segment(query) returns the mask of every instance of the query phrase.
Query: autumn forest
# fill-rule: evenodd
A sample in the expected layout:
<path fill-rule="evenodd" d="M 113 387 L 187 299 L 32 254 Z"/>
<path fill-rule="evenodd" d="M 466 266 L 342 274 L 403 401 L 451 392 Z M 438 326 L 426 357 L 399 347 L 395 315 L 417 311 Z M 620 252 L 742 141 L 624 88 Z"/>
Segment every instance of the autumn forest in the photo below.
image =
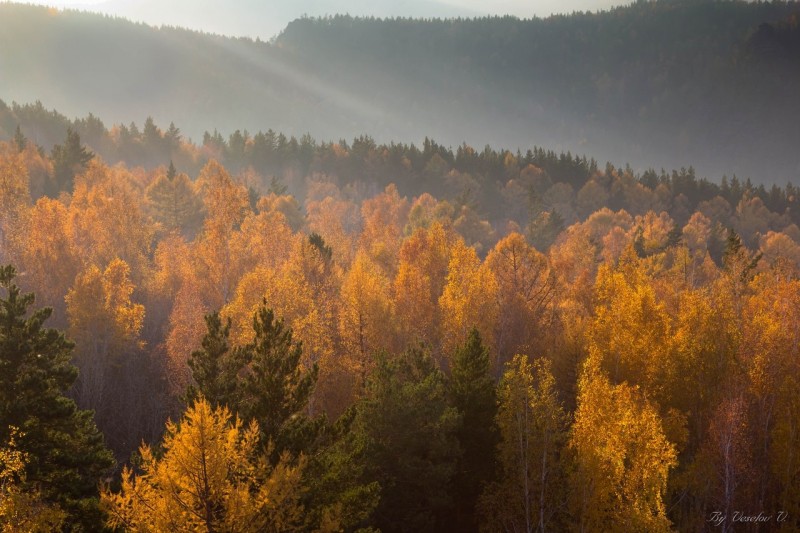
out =
<path fill-rule="evenodd" d="M 775 82 L 760 105 L 727 118 L 738 128 L 732 150 L 753 169 L 762 161 L 739 149 L 761 130 L 750 120 L 769 107 L 775 131 L 753 146 L 776 156 L 752 182 L 746 175 L 705 176 L 679 161 L 669 170 L 599 160 L 571 150 L 442 144 L 422 133 L 420 142 L 378 140 L 367 134 L 335 140 L 271 129 L 218 131 L 213 124 L 195 141 L 178 123 L 160 124 L 152 118 L 109 126 L 94 114 L 72 119 L 40 103 L 0 102 L 0 532 L 519 532 L 800 531 L 800 189 L 783 177 L 793 176 L 797 153 L 782 154 L 797 136 L 796 94 L 781 108 L 798 75 L 794 70 L 785 87 Z M 322 54 L 303 68 L 341 74 L 323 55 L 362 46 L 347 26 L 377 39 L 381 26 L 401 41 L 412 26 L 436 44 L 458 28 L 459 52 L 494 63 L 497 54 L 474 43 L 463 28 L 535 28 L 523 42 L 554 42 L 535 32 L 560 24 L 591 29 L 612 21 L 634 29 L 636 16 L 699 8 L 710 20 L 729 9 L 736 23 L 718 26 L 738 35 L 752 13 L 777 13 L 783 22 L 753 27 L 740 51 L 707 61 L 734 77 L 741 66 L 749 85 L 728 99 L 736 108 L 761 89 L 759 75 L 800 64 L 797 3 L 658 1 L 597 14 L 524 21 L 514 18 L 419 22 L 339 18 L 301 19 L 270 45 L 243 40 L 226 46 L 290 57 L 292 42 L 317 42 Z M 679 81 L 651 100 L 644 86 L 661 78 L 655 66 L 641 88 L 642 108 L 628 108 L 626 98 L 579 110 L 605 128 L 607 115 L 673 143 L 668 155 L 715 135 L 704 129 L 660 132 L 646 117 L 679 108 L 704 128 L 715 120 L 681 107 L 688 93 L 698 109 L 717 77 L 696 85 Z M 553 102 L 571 86 L 592 95 L 605 91 L 554 74 Z M 8 4 L 1 12 L 50 17 L 44 9 Z M 187 32 L 173 34 L 215 46 L 225 39 Z M 151 30 L 115 19 L 107 24 L 143 35 Z M 315 110 L 291 95 L 286 101 L 310 117 Z M 457 99 L 441 113 L 470 109 L 470 101 Z M 412 93 L 399 103 L 424 116 Z M 192 118 L 203 119 L 202 104 L 190 102 Z M 281 118 L 291 121 L 295 108 L 285 104 Z M 346 35 L 340 50 L 323 43 Z M 20 60 L 20 88 L 30 86 Z M 377 56 L 394 57 L 388 43 Z M 726 115 L 724 102 L 709 116 Z"/>
<path fill-rule="evenodd" d="M 376 145 L 369 137 L 324 144 L 274 133 L 209 135 L 199 147 L 185 141 L 174 125 L 164 131 L 148 120 L 144 127 L 101 128 L 96 154 L 81 141 L 79 120 L 48 153 L 17 129 L 15 138 L 0 145 L 0 239 L 2 298 L 2 453 L 2 518 L 15 530 L 94 531 L 104 526 L 133 531 L 173 531 L 188 524 L 220 531 L 354 530 L 409 531 L 525 530 L 654 531 L 702 529 L 711 513 L 773 509 L 789 514 L 782 528 L 794 529 L 800 508 L 798 341 L 800 290 L 796 188 L 757 187 L 731 179 L 715 185 L 687 170 L 633 175 L 631 170 L 537 149 L 525 154 L 460 146 L 455 153 L 427 139 L 423 145 Z M 163 159 L 166 164 L 148 168 L 146 159 Z"/>

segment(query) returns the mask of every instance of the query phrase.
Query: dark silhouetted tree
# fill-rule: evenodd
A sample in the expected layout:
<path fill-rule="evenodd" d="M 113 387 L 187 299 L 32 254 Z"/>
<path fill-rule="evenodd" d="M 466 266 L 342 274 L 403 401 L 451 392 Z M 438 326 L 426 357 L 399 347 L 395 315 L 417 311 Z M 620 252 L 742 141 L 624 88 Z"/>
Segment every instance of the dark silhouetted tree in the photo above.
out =
<path fill-rule="evenodd" d="M 94 423 L 92 412 L 78 410 L 74 402 L 63 394 L 71 388 L 77 377 L 77 370 L 71 363 L 73 344 L 58 331 L 44 328 L 43 324 L 51 314 L 49 307 L 28 312 L 34 301 L 34 294 L 22 294 L 14 282 L 16 271 L 12 266 L 0 267 L 0 287 L 4 294 L 0 295 L 0 443 L 10 442 L 12 428 L 18 428 L 20 433 L 16 439 L 16 449 L 28 457 L 25 472 L 26 483 L 39 489 L 45 501 L 56 503 L 68 514 L 66 524 L 72 531 L 97 531 L 101 529 L 102 517 L 97 505 L 98 483 L 113 464 L 113 459 Z"/>

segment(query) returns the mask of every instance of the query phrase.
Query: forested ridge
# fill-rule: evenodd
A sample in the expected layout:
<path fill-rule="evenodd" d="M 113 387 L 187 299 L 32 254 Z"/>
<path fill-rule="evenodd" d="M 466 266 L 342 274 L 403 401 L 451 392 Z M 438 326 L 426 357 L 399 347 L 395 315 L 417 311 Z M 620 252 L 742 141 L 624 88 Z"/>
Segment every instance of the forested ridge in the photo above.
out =
<path fill-rule="evenodd" d="M 0 520 L 19 530 L 97 531 L 102 524 L 122 530 L 319 531 L 359 530 L 403 531 L 536 530 L 632 531 L 701 530 L 716 511 L 738 530 L 734 516 L 771 515 L 762 530 L 797 529 L 800 510 L 798 335 L 800 331 L 800 242 L 794 185 L 767 188 L 731 178 L 719 183 L 700 178 L 691 170 L 634 172 L 580 156 L 533 149 L 529 153 L 461 145 L 452 151 L 427 138 L 421 146 L 377 143 L 369 137 L 331 143 L 267 132 L 207 133 L 201 146 L 186 141 L 177 125 L 105 126 L 96 116 L 71 121 L 40 106 L 9 106 L 0 115 L 14 138 L 0 144 L 0 264 L 15 264 L 0 271 L 1 424 L 0 429 Z M 50 149 L 32 140 L 55 125 L 65 130 Z"/>
<path fill-rule="evenodd" d="M 173 28 L 156 28 L 99 15 L 4 3 L 0 9 L 0 97 L 25 104 L 40 100 L 74 116 L 84 116 L 90 111 L 115 122 L 131 123 L 150 114 L 163 125 L 173 121 L 198 142 L 203 131 L 217 129 L 228 134 L 237 128 L 256 131 L 270 127 L 298 137 L 307 132 L 319 140 L 368 135 L 380 141 L 418 142 L 426 134 L 449 146 L 465 141 L 482 146 L 488 143 L 525 151 L 534 145 L 572 149 L 631 164 L 636 168 L 692 165 L 716 179 L 734 174 L 768 185 L 799 179 L 800 161 L 797 157 L 800 80 L 800 36 L 797 2 L 769 2 L 660 0 L 633 4 L 598 13 L 584 13 L 527 20 L 505 17 L 445 20 L 379 19 L 342 16 L 294 20 L 272 43 L 229 38 Z"/>

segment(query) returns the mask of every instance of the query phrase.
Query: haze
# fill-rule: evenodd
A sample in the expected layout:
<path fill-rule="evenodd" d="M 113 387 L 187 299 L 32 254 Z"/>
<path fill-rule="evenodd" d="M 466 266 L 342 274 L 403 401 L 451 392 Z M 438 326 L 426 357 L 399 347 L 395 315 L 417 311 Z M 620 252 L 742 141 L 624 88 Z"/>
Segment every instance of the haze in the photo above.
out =
<path fill-rule="evenodd" d="M 602 10 L 625 3 L 608 0 L 550 0 L 534 1 L 512 0 L 489 2 L 474 0 L 442 0 L 438 1 L 420 0 L 304 0 L 277 2 L 273 1 L 243 0 L 236 2 L 224 2 L 217 0 L 63 0 L 51 2 L 33 2 L 29 3 L 84 10 L 119 16 L 153 25 L 172 25 L 229 36 L 243 36 L 268 40 L 282 31 L 289 22 L 304 15 L 315 16 L 346 14 L 357 16 L 431 18 L 469 17 L 488 15 L 513 15 L 521 18 L 544 17 L 552 14 Z"/>
<path fill-rule="evenodd" d="M 94 8 L 150 14 L 157 22 L 233 35 L 263 35 L 262 42 L 195 33 L 170 27 L 159 28 L 75 10 L 61 11 L 26 5 L 0 3 L 0 100 L 22 104 L 38 102 L 71 118 L 93 114 L 107 125 L 141 123 L 149 116 L 162 128 L 174 122 L 186 137 L 199 142 L 206 132 L 273 131 L 325 141 L 368 135 L 378 142 L 422 142 L 426 136 L 448 146 L 473 145 L 525 150 L 538 146 L 632 166 L 638 170 L 694 166 L 699 175 L 717 179 L 734 174 L 768 184 L 800 181 L 797 117 L 800 112 L 800 32 L 790 22 L 800 15 L 800 4 L 731 2 L 639 2 L 596 14 L 529 19 L 484 17 L 477 2 L 351 0 L 345 4 L 324 0 L 299 0 L 292 5 L 254 0 L 176 0 L 165 4 L 150 0 L 108 0 Z M 344 5 L 351 14 L 406 17 L 400 20 L 298 18 L 300 14 L 318 15 L 340 11 Z M 520 2 L 492 3 L 493 10 L 528 16 Z M 612 6 L 584 1 L 564 4 L 563 10 Z M 55 137 L 31 135 L 48 149 L 63 138 L 63 132 Z M 18 121 L 10 119 L 0 126 L 0 136 L 12 136 Z M 539 12 L 552 11 L 553 3 L 536 3 Z M 439 19 L 464 15 L 460 21 Z M 214 28 L 202 26 L 213 19 Z"/>

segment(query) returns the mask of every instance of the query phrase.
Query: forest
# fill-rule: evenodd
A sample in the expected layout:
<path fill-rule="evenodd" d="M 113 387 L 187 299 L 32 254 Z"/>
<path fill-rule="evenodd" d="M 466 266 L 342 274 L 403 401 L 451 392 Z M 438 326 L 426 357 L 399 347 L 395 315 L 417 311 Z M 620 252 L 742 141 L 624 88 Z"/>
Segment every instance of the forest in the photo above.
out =
<path fill-rule="evenodd" d="M 176 125 L 106 126 L 95 116 L 73 120 L 39 105 L 1 105 L 0 124 L 13 134 L 0 144 L 0 266 L 0 332 L 0 522 L 7 531 L 621 531 L 700 531 L 715 519 L 722 530 L 796 531 L 800 524 L 800 218 L 795 185 L 765 187 L 732 177 L 716 182 L 697 176 L 693 168 L 638 172 L 570 153 L 442 146 L 436 142 L 380 144 L 366 136 L 331 143 L 274 132 L 206 132 L 200 145 L 189 142 Z"/>
<path fill-rule="evenodd" d="M 736 175 L 767 185 L 800 182 L 799 135 L 796 118 L 800 112 L 800 6 L 797 2 L 661 0 L 636 2 L 599 13 L 581 13 L 523 20 L 508 16 L 461 19 L 359 18 L 344 16 L 295 19 L 271 42 L 206 34 L 173 27 L 156 28 L 102 15 L 3 2 L 0 12 L 0 98 L 23 105 L 41 101 L 72 117 L 94 113 L 113 123 L 129 124 L 149 116 L 165 125 L 173 121 L 198 143 L 206 129 L 216 128 L 225 133 L 271 128 L 299 138 L 306 132 L 318 139 L 334 140 L 367 134 L 381 143 L 420 142 L 425 134 L 450 147 L 463 143 L 525 149 L 534 145 L 594 154 L 598 159 L 630 162 L 635 169 L 694 166 L 704 176 Z M 64 132 L 56 139 L 32 138 L 41 144 L 60 142 Z M 16 123 L 1 133 L 12 137 Z"/>

